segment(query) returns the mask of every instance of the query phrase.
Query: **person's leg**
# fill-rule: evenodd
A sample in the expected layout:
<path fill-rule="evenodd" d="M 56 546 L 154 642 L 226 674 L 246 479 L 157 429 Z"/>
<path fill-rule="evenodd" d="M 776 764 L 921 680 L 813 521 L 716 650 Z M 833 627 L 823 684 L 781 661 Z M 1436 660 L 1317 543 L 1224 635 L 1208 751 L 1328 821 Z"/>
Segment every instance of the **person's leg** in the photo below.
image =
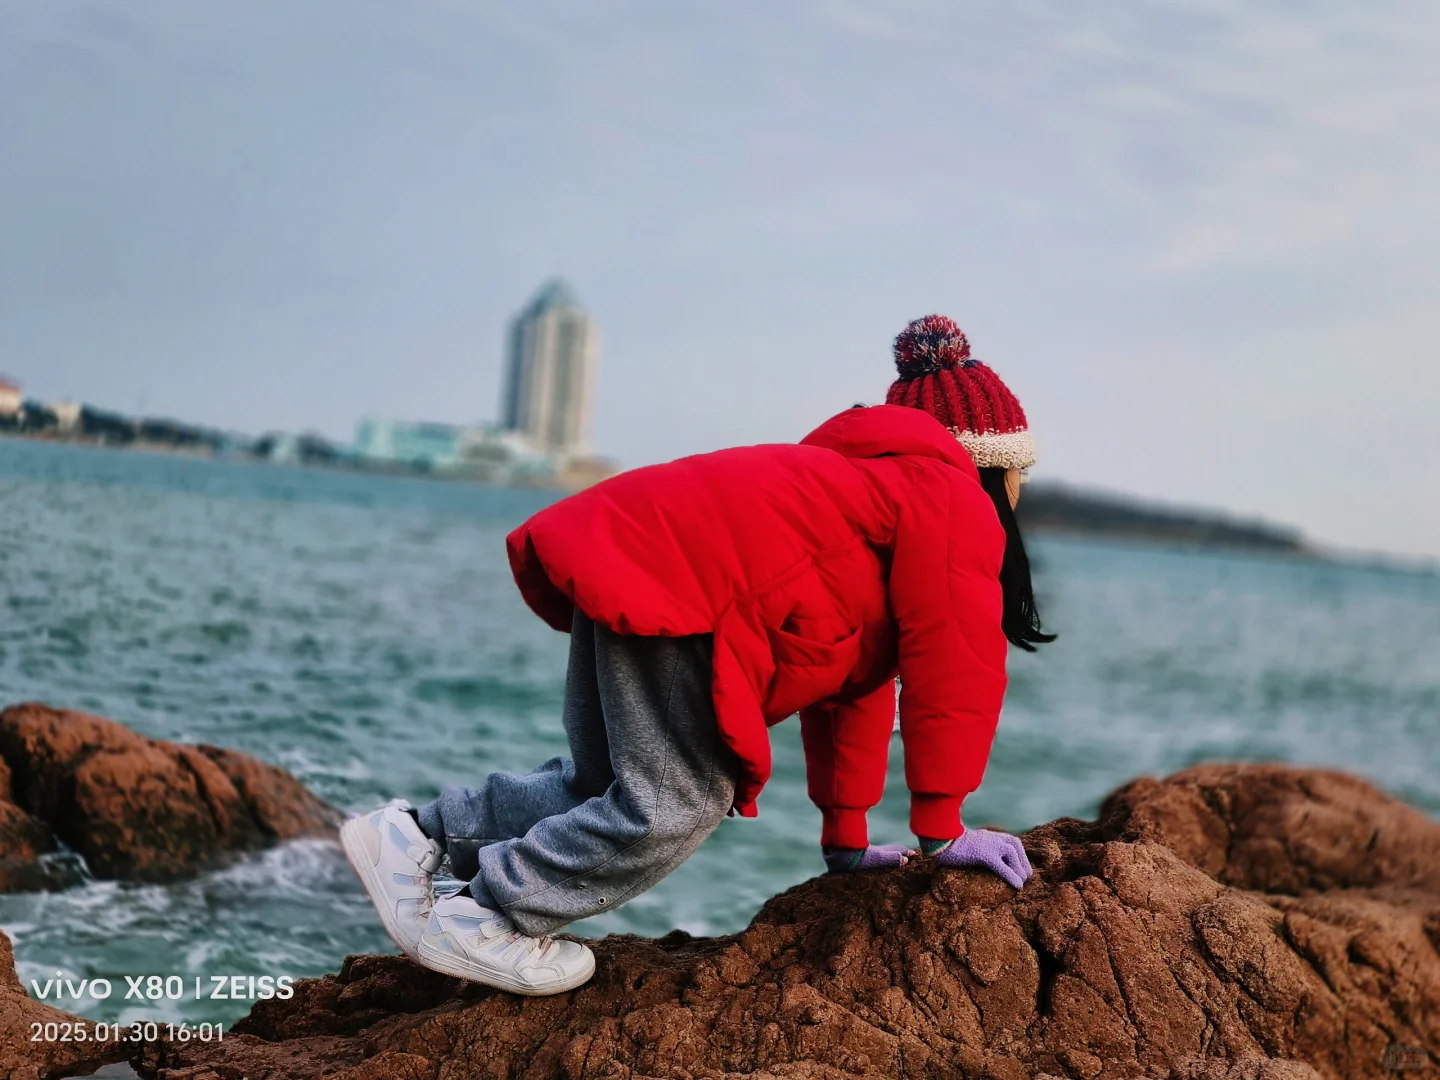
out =
<path fill-rule="evenodd" d="M 526 935 L 545 934 L 575 920 L 609 910 L 649 888 L 683 862 L 722 819 L 732 803 L 736 767 L 715 721 L 711 683 L 711 638 L 707 635 L 679 638 L 625 636 L 596 627 L 596 670 L 614 780 L 605 792 L 560 815 L 543 819 L 522 837 L 481 849 L 474 891 L 478 899 L 488 894 Z"/>
<path fill-rule="evenodd" d="M 578 919 L 610 910 L 654 885 L 687 859 L 732 806 L 737 768 L 734 757 L 720 735 L 714 711 L 710 635 L 670 638 L 626 636 L 595 628 L 595 666 L 614 780 L 602 794 L 585 800 L 564 813 L 540 820 L 522 837 L 488 845 L 478 851 L 478 871 L 471 890 L 481 905 L 494 902 L 525 935 L 543 935 Z"/>
<path fill-rule="evenodd" d="M 479 787 L 446 787 L 439 799 L 416 810 L 416 817 L 425 833 L 439 842 L 449 856 L 452 874 L 465 881 L 477 874 L 477 852 L 485 846 L 525 835 L 540 820 L 567 812 L 588 799 L 603 794 L 613 780 L 596 667 L 596 625 L 577 608 L 573 621 L 562 719 L 572 757 L 568 761 L 557 756 L 526 775 L 498 772 L 487 777 Z"/>
<path fill-rule="evenodd" d="M 415 810 L 402 799 L 352 819 L 341 829 L 341 844 L 392 938 L 408 956 L 418 958 L 418 946 L 434 903 L 432 877 L 448 845 L 452 871 L 463 880 L 476 873 L 475 853 L 482 845 L 525 834 L 539 819 L 563 813 L 588 798 L 604 792 L 612 779 L 594 658 L 595 626 L 578 611 L 573 626 L 563 719 L 572 754 L 571 762 L 556 758 L 527 775 L 496 773 L 475 789 L 447 788 L 439 800 Z"/>
<path fill-rule="evenodd" d="M 539 820 L 523 837 L 490 844 L 477 850 L 478 873 L 464 894 L 437 900 L 418 948 L 418 961 L 435 970 L 524 994 L 552 994 L 587 982 L 595 970 L 594 954 L 581 943 L 543 935 L 574 920 L 608 910 L 655 884 L 683 861 L 716 826 L 733 803 L 736 764 L 717 727 L 711 694 L 711 640 L 709 635 L 675 639 L 624 637 L 597 627 L 595 663 L 614 779 L 605 792 L 561 814 Z"/>

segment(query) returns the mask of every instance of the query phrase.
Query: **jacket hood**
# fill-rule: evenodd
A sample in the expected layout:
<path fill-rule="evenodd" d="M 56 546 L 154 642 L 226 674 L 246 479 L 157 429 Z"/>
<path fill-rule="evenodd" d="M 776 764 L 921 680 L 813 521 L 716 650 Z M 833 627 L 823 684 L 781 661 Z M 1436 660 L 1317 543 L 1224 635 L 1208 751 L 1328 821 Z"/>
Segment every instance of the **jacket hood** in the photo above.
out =
<path fill-rule="evenodd" d="M 938 458 L 978 480 L 978 471 L 973 460 L 955 436 L 936 419 L 920 409 L 891 405 L 852 408 L 831 418 L 801 440 L 801 444 L 829 449 L 849 458 L 871 458 L 889 455 L 914 455 Z"/>

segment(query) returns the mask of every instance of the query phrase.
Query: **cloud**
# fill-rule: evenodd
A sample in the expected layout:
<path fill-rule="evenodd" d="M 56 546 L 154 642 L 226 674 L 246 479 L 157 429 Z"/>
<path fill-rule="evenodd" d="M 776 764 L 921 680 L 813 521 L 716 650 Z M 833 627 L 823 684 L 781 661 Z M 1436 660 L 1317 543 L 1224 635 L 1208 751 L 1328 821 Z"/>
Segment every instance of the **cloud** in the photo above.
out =
<path fill-rule="evenodd" d="M 567 273 L 606 330 L 596 436 L 631 465 L 733 443 L 797 437 L 829 409 L 878 398 L 891 375 L 887 343 L 905 320 L 930 309 L 952 313 L 1028 402 L 1053 475 L 1253 510 L 1274 504 L 1316 533 L 1375 546 L 1440 551 L 1440 524 L 1404 508 L 1412 481 L 1372 479 L 1374 511 L 1340 516 L 1307 461 L 1368 460 L 1365 437 L 1335 434 L 1345 413 L 1385 418 L 1389 443 L 1421 462 L 1440 396 L 1431 377 L 1440 245 L 1436 87 L 1430 75 L 1440 11 L 1410 0 L 1299 5 L 1233 0 L 972 5 L 932 0 L 709 6 L 630 0 L 604 5 L 436 0 L 402 11 L 377 0 L 323 0 L 301 7 L 193 5 L 172 0 L 125 9 L 57 0 L 0 10 L 0 146 L 0 358 L 41 395 L 73 395 L 129 409 L 142 390 L 155 410 L 243 429 L 316 427 L 343 438 L 364 412 L 465 421 L 493 413 L 505 319 L 544 276 Z M 1245 453 L 1257 441 L 1298 464 L 1282 498 L 1249 485 Z M 1221 417 L 1263 431 L 1263 439 L 1215 441 Z M 1384 367 L 1356 365 L 1370 341 Z"/>
<path fill-rule="evenodd" d="M 1199 48 L 1186 33 L 1164 34 L 1165 5 L 1147 7 L 1153 20 L 1121 20 L 1103 46 L 1082 38 L 1064 42 L 1082 60 L 1099 55 L 1084 114 L 1112 145 L 1128 138 L 1183 160 L 1189 167 L 1166 192 L 1170 205 L 1159 209 L 1166 223 L 1149 265 L 1162 272 L 1193 271 L 1229 264 L 1275 264 L 1283 259 L 1337 254 L 1358 243 L 1428 244 L 1440 226 L 1433 177 L 1440 166 L 1440 144 L 1425 135 L 1440 121 L 1440 87 L 1431 74 L 1440 39 L 1440 10 L 1426 4 L 1328 5 L 1322 10 L 1259 4 L 1176 4 L 1169 10 L 1205 15 Z M 1134 187 L 1144 188 L 1144 177 L 1130 173 Z"/>

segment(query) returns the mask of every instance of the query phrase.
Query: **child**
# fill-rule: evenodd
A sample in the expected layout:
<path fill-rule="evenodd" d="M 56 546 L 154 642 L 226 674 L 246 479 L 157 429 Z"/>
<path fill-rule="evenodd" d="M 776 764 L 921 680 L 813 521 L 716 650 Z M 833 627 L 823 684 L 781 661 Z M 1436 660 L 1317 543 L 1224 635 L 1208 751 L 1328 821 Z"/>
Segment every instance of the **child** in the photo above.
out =
<path fill-rule="evenodd" d="M 728 812 L 752 817 L 771 766 L 767 727 L 799 711 L 810 796 L 823 813 L 822 851 L 831 872 L 900 866 L 912 852 L 904 845 L 870 846 L 865 815 L 882 795 L 899 676 L 899 711 L 913 832 L 940 865 L 987 867 L 1018 889 L 1032 873 L 1019 839 L 1000 832 L 964 830 L 960 804 L 980 784 L 1005 693 L 1006 640 L 1026 650 L 1054 638 L 1040 631 L 1027 559 L 1013 515 L 1022 473 L 1036 456 L 1022 408 L 992 370 L 971 358 L 967 339 L 950 319 L 932 316 L 911 323 L 894 342 L 898 377 L 882 406 L 843 411 L 797 444 L 736 448 L 627 472 L 549 507 L 512 533 L 506 542 L 515 579 L 528 605 L 554 628 L 572 634 L 562 721 L 572 752 L 524 775 L 493 773 L 477 788 L 452 788 L 418 810 L 399 800 L 345 824 L 341 842 L 391 935 L 405 953 L 431 969 L 522 994 L 556 994 L 589 980 L 596 962 L 584 944 L 544 936 L 576 920 L 611 909 L 651 887 L 688 858 Z M 451 898 L 433 899 L 430 878 L 444 855 L 466 887 Z"/>

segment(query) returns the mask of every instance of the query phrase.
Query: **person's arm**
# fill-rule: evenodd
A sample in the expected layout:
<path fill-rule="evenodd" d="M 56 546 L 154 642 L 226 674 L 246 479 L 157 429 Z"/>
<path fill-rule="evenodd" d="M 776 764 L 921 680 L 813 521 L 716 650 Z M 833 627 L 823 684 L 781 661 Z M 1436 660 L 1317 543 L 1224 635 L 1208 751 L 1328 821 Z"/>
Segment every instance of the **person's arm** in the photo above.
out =
<path fill-rule="evenodd" d="M 900 720 L 907 784 L 911 793 L 911 826 L 916 835 L 927 840 L 953 840 L 965 833 L 959 813 L 964 798 L 980 784 L 991 748 L 1006 687 L 1007 642 L 1002 629 L 1002 592 L 998 577 L 1006 538 L 988 496 L 973 479 L 949 467 L 926 464 L 919 469 L 898 521 L 890 581 L 890 602 L 899 631 Z"/>
<path fill-rule="evenodd" d="M 866 814 L 882 798 L 895 710 L 894 682 L 887 679 L 878 689 L 853 699 L 832 699 L 801 709 L 800 717 L 809 795 L 822 814 L 821 844 L 830 870 L 872 869 L 903 864 L 908 851 L 902 844 L 873 848 L 869 847 Z"/>

